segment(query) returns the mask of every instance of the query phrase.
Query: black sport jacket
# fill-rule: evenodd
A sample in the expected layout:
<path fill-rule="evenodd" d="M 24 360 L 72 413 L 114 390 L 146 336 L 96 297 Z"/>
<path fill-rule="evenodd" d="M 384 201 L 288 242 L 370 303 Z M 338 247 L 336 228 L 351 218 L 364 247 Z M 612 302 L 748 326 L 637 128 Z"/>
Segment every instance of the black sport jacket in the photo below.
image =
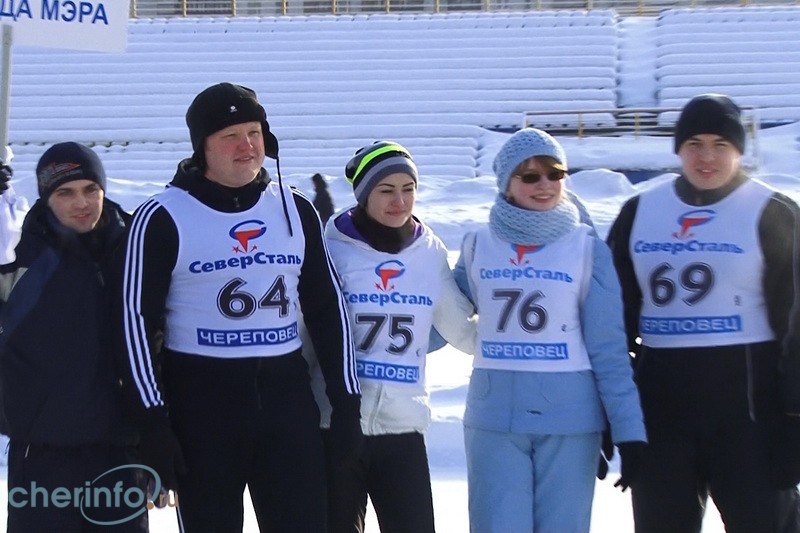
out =
<path fill-rule="evenodd" d="M 354 371 L 354 357 L 344 303 L 341 298 L 338 280 L 324 245 L 320 222 L 311 201 L 294 190 L 284 201 L 296 203 L 303 227 L 291 229 L 295 238 L 304 239 L 305 253 L 298 286 L 299 298 L 305 322 L 311 334 L 327 384 L 327 393 L 335 410 L 339 408 L 339 415 L 355 419 L 360 416 L 360 391 Z M 166 409 L 164 383 L 158 373 L 164 367 L 162 357 L 167 351 L 159 345 L 164 326 L 164 310 L 179 247 L 179 234 L 172 218 L 165 208 L 158 206 L 149 214 L 149 218 L 138 227 L 139 212 L 135 215 L 129 239 L 141 239 L 143 247 L 137 265 L 127 258 L 123 276 L 128 288 L 141 287 L 135 294 L 129 289 L 123 296 L 125 307 L 140 309 L 144 333 L 142 342 L 142 328 L 118 321 L 123 330 L 118 335 L 126 344 L 127 356 L 131 371 L 135 374 L 149 361 L 154 371 L 159 400 L 132 387 L 127 387 L 129 401 L 139 413 L 134 415 L 165 414 Z M 270 179 L 263 168 L 256 179 L 243 187 L 229 188 L 208 180 L 200 169 L 188 159 L 181 162 L 170 186 L 183 189 L 202 203 L 217 211 L 229 213 L 244 211 L 256 204 Z M 239 379 L 255 386 L 252 377 L 256 372 L 261 358 L 253 357 L 238 362 L 226 359 L 213 360 L 208 372 L 223 372 L 240 365 Z M 244 392 L 249 398 L 257 395 Z M 147 209 L 147 202 L 139 210 Z"/>
<path fill-rule="evenodd" d="M 101 442 L 124 442 L 125 434 L 122 419 L 121 392 L 110 335 L 111 283 L 108 282 L 114 257 L 123 241 L 125 226 L 131 217 L 115 203 L 105 199 L 101 225 L 87 234 L 79 235 L 61 226 L 52 213 L 41 201 L 37 201 L 26 216 L 14 263 L 0 266 L 0 375 L 6 425 L 3 431 L 20 443 L 70 446 Z"/>
<path fill-rule="evenodd" d="M 765 266 L 763 278 L 752 282 L 761 284 L 767 305 L 768 320 L 778 339 L 774 342 L 719 347 L 669 350 L 640 347 L 637 343 L 642 294 L 634 272 L 629 243 L 631 230 L 637 212 L 639 196 L 632 198 L 624 204 L 608 235 L 607 241 L 612 250 L 615 265 L 620 279 L 625 307 L 625 320 L 629 349 L 636 355 L 646 350 L 646 357 L 637 357 L 637 379 L 641 390 L 644 385 L 656 411 L 696 415 L 692 410 L 700 403 L 712 403 L 732 416 L 747 416 L 754 419 L 761 409 L 774 405 L 785 413 L 800 414 L 800 210 L 796 203 L 781 193 L 775 193 L 764 208 L 758 226 L 759 239 Z M 716 190 L 697 190 L 682 175 L 674 181 L 676 194 L 689 205 L 704 206 L 715 204 L 730 194 L 749 178 L 740 172 L 728 185 Z M 675 404 L 675 397 L 695 396 L 694 407 L 687 403 L 685 411 Z M 711 408 L 708 416 L 717 416 L 716 409 Z"/>

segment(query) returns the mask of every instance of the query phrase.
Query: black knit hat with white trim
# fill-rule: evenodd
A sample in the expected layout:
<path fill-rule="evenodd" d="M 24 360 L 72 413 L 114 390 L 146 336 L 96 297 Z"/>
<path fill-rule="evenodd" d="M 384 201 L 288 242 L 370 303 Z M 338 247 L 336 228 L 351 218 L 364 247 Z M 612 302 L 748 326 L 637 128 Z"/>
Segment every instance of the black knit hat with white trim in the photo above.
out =
<path fill-rule="evenodd" d="M 258 102 L 256 94 L 252 89 L 240 85 L 224 82 L 209 87 L 198 94 L 189 107 L 186 114 L 186 120 L 194 152 L 192 158 L 198 163 L 205 165 L 204 143 L 207 137 L 216 132 L 233 125 L 249 122 L 260 122 L 262 126 L 262 132 L 266 156 L 272 159 L 278 159 L 278 142 L 275 136 L 271 133 L 265 110 Z"/>

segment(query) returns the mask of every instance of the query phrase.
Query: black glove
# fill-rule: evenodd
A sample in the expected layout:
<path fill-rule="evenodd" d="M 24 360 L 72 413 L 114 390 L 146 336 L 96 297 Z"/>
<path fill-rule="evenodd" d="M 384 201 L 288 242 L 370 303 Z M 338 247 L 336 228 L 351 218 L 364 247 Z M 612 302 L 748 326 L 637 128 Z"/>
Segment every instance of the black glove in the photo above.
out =
<path fill-rule="evenodd" d="M 147 416 L 142 428 L 138 449 L 142 463 L 156 471 L 160 478 L 161 484 L 164 489 L 177 491 L 178 486 L 177 476 L 186 474 L 186 467 L 180 445 L 170 425 L 167 417 L 162 413 L 153 413 Z"/>
<path fill-rule="evenodd" d="M 330 445 L 330 457 L 333 468 L 338 468 L 358 459 L 362 453 L 364 438 L 361 427 L 360 416 L 360 397 L 352 396 L 338 402 L 333 406 L 329 433 Z"/>
<path fill-rule="evenodd" d="M 773 486 L 779 489 L 794 489 L 800 482 L 800 417 L 785 415 L 781 415 L 773 425 L 771 440 L 771 474 Z"/>
<path fill-rule="evenodd" d="M 609 462 L 614 458 L 614 445 L 611 438 L 610 430 L 608 428 L 602 432 L 602 436 L 601 451 L 599 459 L 597 473 L 596 475 L 598 479 L 603 480 L 605 479 L 609 469 Z"/>
<path fill-rule="evenodd" d="M 623 492 L 627 490 L 635 480 L 639 470 L 646 445 L 646 443 L 641 441 L 631 441 L 616 444 L 619 450 L 621 466 L 620 478 L 614 484 L 615 487 L 620 487 Z"/>
<path fill-rule="evenodd" d="M 13 171 L 11 167 L 0 161 L 0 193 L 6 191 L 9 187 L 9 183 L 13 175 Z"/>

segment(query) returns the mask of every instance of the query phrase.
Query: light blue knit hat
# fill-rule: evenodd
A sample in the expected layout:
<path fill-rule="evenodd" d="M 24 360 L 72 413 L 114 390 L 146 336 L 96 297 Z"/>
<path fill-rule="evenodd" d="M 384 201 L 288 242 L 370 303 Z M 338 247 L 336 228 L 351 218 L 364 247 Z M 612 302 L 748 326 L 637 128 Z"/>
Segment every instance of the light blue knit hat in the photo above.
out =
<path fill-rule="evenodd" d="M 505 193 L 511 176 L 516 168 L 524 161 L 536 156 L 550 156 L 567 169 L 567 161 L 565 153 L 561 145 L 550 135 L 544 131 L 533 128 L 524 128 L 513 134 L 502 146 L 494 159 L 493 168 L 498 181 L 498 188 L 501 193 Z"/>

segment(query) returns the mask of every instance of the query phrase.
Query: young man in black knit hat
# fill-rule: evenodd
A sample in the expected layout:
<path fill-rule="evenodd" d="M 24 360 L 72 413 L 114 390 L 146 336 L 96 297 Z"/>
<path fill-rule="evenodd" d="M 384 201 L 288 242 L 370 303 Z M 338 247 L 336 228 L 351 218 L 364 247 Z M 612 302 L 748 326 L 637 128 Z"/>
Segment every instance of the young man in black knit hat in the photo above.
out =
<path fill-rule="evenodd" d="M 800 532 L 800 509 L 796 485 L 800 480 L 800 231 L 800 209 L 790 198 L 747 176 L 740 167 L 747 139 L 738 106 L 725 95 L 703 94 L 685 104 L 675 128 L 674 149 L 682 161 L 682 175 L 633 198 L 624 205 L 608 236 L 623 290 L 629 348 L 635 355 L 635 375 L 641 398 L 649 439 L 637 480 L 631 485 L 636 532 L 700 532 L 707 497 L 711 496 L 728 531 L 755 532 Z"/>
<path fill-rule="evenodd" d="M 91 149 L 73 142 L 55 144 L 41 156 L 36 169 L 39 197 L 26 216 L 13 262 L 0 267 L 0 377 L 3 400 L 4 429 L 11 439 L 8 472 L 8 532 L 57 531 L 93 531 L 103 525 L 108 531 L 147 532 L 144 488 L 136 478 L 145 472 L 132 464 L 128 452 L 134 441 L 122 418 L 122 397 L 110 334 L 111 289 L 108 282 L 113 256 L 122 246 L 129 215 L 105 197 L 106 175 L 100 160 Z M 117 481 L 121 483 L 116 494 L 126 496 L 106 500 L 105 491 L 113 495 Z"/>
<path fill-rule="evenodd" d="M 142 449 L 145 463 L 157 470 L 167 488 L 179 490 L 179 521 L 184 532 L 241 531 L 244 490 L 248 486 L 262 531 L 324 532 L 326 515 L 325 466 L 318 416 L 298 333 L 298 308 L 302 312 L 327 383 L 327 394 L 333 407 L 331 433 L 337 459 L 344 461 L 358 450 L 362 437 L 360 426 L 360 391 L 355 372 L 352 343 L 342 294 L 322 238 L 320 221 L 309 199 L 280 184 L 271 181 L 262 165 L 265 156 L 278 160 L 278 142 L 270 130 L 266 114 L 252 89 L 222 82 L 199 93 L 186 114 L 194 154 L 180 163 L 169 188 L 145 202 L 135 214 L 128 240 L 123 292 L 123 332 L 133 386 L 131 390 L 143 431 Z"/>

